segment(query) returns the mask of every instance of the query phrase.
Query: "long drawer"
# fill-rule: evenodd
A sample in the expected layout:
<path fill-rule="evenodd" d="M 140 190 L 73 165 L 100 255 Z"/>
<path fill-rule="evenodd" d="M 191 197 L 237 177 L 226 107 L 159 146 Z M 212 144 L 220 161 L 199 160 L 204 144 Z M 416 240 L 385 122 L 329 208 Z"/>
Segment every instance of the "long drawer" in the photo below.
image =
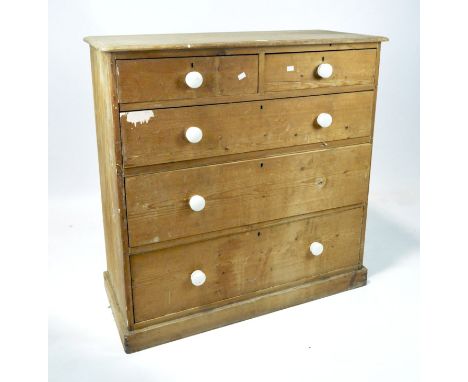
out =
<path fill-rule="evenodd" d="M 265 60 L 265 91 L 279 91 L 335 87 L 341 87 L 361 85 L 374 86 L 375 82 L 377 51 L 374 49 L 366 49 L 362 50 L 352 50 L 321 52 L 287 53 L 271 54 L 267 54 Z M 320 64 L 326 64 L 331 65 L 332 71 L 331 75 L 325 79 L 318 74 L 318 69 Z"/>
<path fill-rule="evenodd" d="M 305 279 L 309 279 L 328 272 L 358 266 L 360 251 L 362 219 L 363 208 L 355 208 L 349 210 L 275 225 L 258 230 L 180 246 L 140 255 L 134 255 L 130 257 L 133 288 L 134 314 L 137 322 L 209 304 L 218 301 Z M 191 274 L 196 270 L 202 271 L 207 278 L 202 286 L 194 286 L 191 281 Z M 323 244 L 323 252 L 317 256 L 312 255 L 309 247 L 312 242 Z"/>
<path fill-rule="evenodd" d="M 142 166 L 232 154 L 353 138 L 369 136 L 371 132 L 374 93 L 370 91 L 362 92 L 305 97 L 214 105 L 161 109 L 122 113 L 120 120 L 123 144 L 123 158 L 125 167 Z M 190 143 L 186 136 L 189 127 L 196 127 L 202 131 L 202 139 L 196 143 Z M 323 113 L 328 113 L 333 119 L 330 127 L 321 127 L 316 118 Z"/>
<path fill-rule="evenodd" d="M 257 93 L 258 87 L 258 55 L 243 55 L 241 56 L 227 56 L 205 57 L 173 58 L 122 60 L 117 60 L 118 88 L 119 103 L 144 102 L 165 100 L 188 99 L 232 95 L 248 94 Z M 186 75 L 191 72 L 197 72 L 202 78 L 201 86 L 192 89 L 186 82 Z"/>
<path fill-rule="evenodd" d="M 367 198 L 371 148 L 370 144 L 360 145 L 293 154 L 165 172 L 127 177 L 125 182 L 129 239 L 130 246 L 137 246 L 271 220 L 365 202 Z M 197 212 L 193 210 L 189 203 L 194 195 L 204 198 L 205 208 Z"/>

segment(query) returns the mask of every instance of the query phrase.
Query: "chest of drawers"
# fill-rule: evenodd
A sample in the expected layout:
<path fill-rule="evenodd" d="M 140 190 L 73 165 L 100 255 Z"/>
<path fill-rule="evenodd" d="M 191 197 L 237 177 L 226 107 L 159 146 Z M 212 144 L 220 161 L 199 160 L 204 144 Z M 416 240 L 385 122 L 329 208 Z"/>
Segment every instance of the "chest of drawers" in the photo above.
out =
<path fill-rule="evenodd" d="M 125 351 L 132 352 L 308 301 L 364 285 L 367 273 L 362 263 L 380 49 L 383 37 L 324 31 L 266 32 L 88 37 L 91 55 L 107 265 L 104 277 L 106 289 Z"/>

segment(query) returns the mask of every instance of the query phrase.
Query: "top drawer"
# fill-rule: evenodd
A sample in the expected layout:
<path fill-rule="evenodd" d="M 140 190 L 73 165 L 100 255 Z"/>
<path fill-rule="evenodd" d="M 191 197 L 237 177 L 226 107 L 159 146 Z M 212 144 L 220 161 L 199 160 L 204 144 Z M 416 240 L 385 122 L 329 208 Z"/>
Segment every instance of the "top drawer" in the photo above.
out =
<path fill-rule="evenodd" d="M 365 85 L 374 86 L 375 82 L 376 62 L 377 53 L 375 49 L 334 51 L 320 52 L 288 53 L 266 54 L 265 69 L 265 91 L 278 91 L 350 86 L 357 85 Z M 321 64 L 328 64 L 332 67 L 326 65 L 321 68 L 329 70 L 320 71 L 318 69 Z"/>
<path fill-rule="evenodd" d="M 257 93 L 258 81 L 258 55 L 240 55 L 234 56 L 174 58 L 152 59 L 117 60 L 118 86 L 119 103 L 143 102 L 200 98 L 208 97 Z M 197 72 L 198 79 L 203 80 L 198 88 L 192 88 L 196 83 L 186 82 L 186 75 L 191 72 Z"/>

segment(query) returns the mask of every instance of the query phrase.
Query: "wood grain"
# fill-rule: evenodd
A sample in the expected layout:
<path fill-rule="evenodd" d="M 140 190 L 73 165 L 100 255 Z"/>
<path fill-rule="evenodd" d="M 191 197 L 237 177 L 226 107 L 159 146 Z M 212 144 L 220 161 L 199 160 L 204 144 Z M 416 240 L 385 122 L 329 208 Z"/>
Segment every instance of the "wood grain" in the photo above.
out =
<path fill-rule="evenodd" d="M 153 165 L 134 167 L 130 167 L 124 168 L 123 172 L 126 177 L 168 171 L 172 171 L 181 169 L 212 165 L 224 163 L 235 162 L 243 160 L 256 159 L 260 157 L 265 158 L 273 157 L 279 155 L 318 150 L 319 149 L 341 147 L 362 144 L 371 142 L 371 136 L 366 137 L 350 138 L 325 142 L 320 142 L 289 147 L 284 147 L 273 149 L 253 151 L 242 153 L 188 160 L 184 160 Z"/>
<path fill-rule="evenodd" d="M 368 187 L 370 144 L 280 156 L 183 170 L 130 177 L 126 178 L 128 225 L 130 246 L 136 246 L 249 224 L 364 202 L 366 198 Z M 206 200 L 206 208 L 200 212 L 194 212 L 189 208 L 188 201 L 193 194 L 202 195 Z"/>
<path fill-rule="evenodd" d="M 154 243 L 148 245 L 135 247 L 129 247 L 129 255 L 142 254 L 157 251 L 172 247 L 186 245 L 194 243 L 247 232 L 250 231 L 256 231 L 282 224 L 291 223 L 300 220 L 315 218 L 315 217 L 338 213 L 352 209 L 365 207 L 366 206 L 362 203 L 334 208 L 323 211 L 319 211 L 273 220 L 235 227 L 217 231 L 209 232 L 193 236 L 183 237 L 176 239 Z"/>
<path fill-rule="evenodd" d="M 375 85 L 355 85 L 357 86 L 333 87 L 325 87 L 305 89 L 280 91 L 276 92 L 271 92 L 260 94 L 245 94 L 230 96 L 219 96 L 203 98 L 198 98 L 178 100 L 167 100 L 147 102 L 135 102 L 123 104 L 119 104 L 119 108 L 121 112 L 144 110 L 157 109 L 188 106 L 209 105 L 231 103 L 263 100 L 289 98 L 310 96 L 332 94 L 371 91 L 375 90 Z"/>
<path fill-rule="evenodd" d="M 116 59 L 132 59 L 155 58 L 186 57 L 209 56 L 225 56 L 270 53 L 307 52 L 318 51 L 326 51 L 366 49 L 376 49 L 379 42 L 372 42 L 364 43 L 329 43 L 305 45 L 273 46 L 251 47 L 234 47 L 194 49 L 180 49 L 125 51 L 114 52 L 113 55 Z"/>
<path fill-rule="evenodd" d="M 375 82 L 376 90 L 375 90 L 372 116 L 371 121 L 372 119 L 371 143 L 373 143 L 374 136 L 375 120 L 376 107 L 377 97 L 377 91 L 379 76 L 380 62 L 380 58 L 381 44 L 379 43 L 376 50 L 376 57 L 375 78 Z M 360 263 L 362 264 L 364 255 L 364 249 L 366 230 L 367 219 L 368 203 L 366 203 L 365 208 L 363 222 L 362 238 L 361 243 Z M 373 146 L 372 144 L 371 151 L 371 160 L 372 158 Z"/>
<path fill-rule="evenodd" d="M 84 39 L 90 44 L 107 264 L 104 276 L 106 289 L 125 351 L 132 352 L 366 284 L 367 270 L 362 267 L 380 46 L 387 38 L 327 31 L 277 31 L 202 34 L 91 37 Z M 202 72 L 205 81 L 201 89 L 191 90 L 184 83 L 185 74 L 193 69 Z M 203 128 L 203 141 L 192 146 L 183 140 L 185 129 L 193 125 Z M 332 114 L 334 121 L 329 129 L 318 129 L 313 120 L 320 111 Z M 199 268 L 207 274 L 207 281 L 201 288 L 190 285 L 190 272 Z M 331 63 L 335 71 L 328 80 L 316 78 L 316 67 L 323 62 Z M 198 213 L 190 210 L 188 200 L 194 194 L 205 196 L 206 208 Z M 132 123 L 129 112 L 146 110 L 153 112 L 147 123 Z M 325 252 L 319 257 L 310 256 L 308 246 L 314 240 L 324 242 Z M 240 81 L 237 76 L 246 71 L 247 77 Z"/>
<path fill-rule="evenodd" d="M 288 53 L 274 54 L 267 54 L 265 60 L 265 92 L 278 91 L 333 87 L 341 87 L 361 85 L 374 85 L 375 80 L 376 53 L 375 49 L 368 49 L 364 50 L 354 50 L 323 52 Z M 326 79 L 318 77 L 316 73 L 317 67 L 323 62 L 331 64 L 333 68 L 333 73 L 331 77 Z M 294 71 L 288 71 L 287 67 L 294 67 Z"/>
<path fill-rule="evenodd" d="M 311 30 L 293 31 L 267 31 L 245 32 L 202 33 L 184 34 L 135 35 L 107 36 L 90 36 L 83 39 L 89 44 L 99 50 L 116 52 L 123 51 L 146 51 L 150 50 L 189 49 L 225 48 L 242 47 L 254 47 L 319 44 L 350 43 L 361 43 L 387 41 L 386 37 L 322 30 Z"/>
<path fill-rule="evenodd" d="M 151 59 L 127 60 L 117 60 L 119 102 L 123 103 L 165 100 L 187 99 L 257 93 L 258 81 L 258 55 L 244 55 L 242 56 L 227 56 Z M 200 88 L 194 89 L 189 88 L 185 82 L 185 75 L 191 71 L 199 71 L 203 77 L 203 82 Z M 237 76 L 244 72 L 246 77 L 241 79 Z"/>
<path fill-rule="evenodd" d="M 124 166 L 134 167 L 227 155 L 323 142 L 370 136 L 371 131 L 374 96 L 373 92 L 352 93 L 294 98 L 203 106 L 161 109 L 152 110 L 154 116 L 146 123 L 135 124 L 127 121 L 132 119 L 131 114 L 121 113 L 120 123 L 122 131 Z M 203 132 L 203 140 L 196 144 L 189 143 L 183 135 L 189 126 L 198 126 Z M 320 128 L 315 121 L 317 115 L 326 112 L 333 116 L 333 125 L 328 128 Z"/>
<path fill-rule="evenodd" d="M 133 315 L 128 257 L 124 256 L 128 247 L 126 227 L 126 216 L 123 183 L 123 178 L 118 170 L 122 165 L 120 134 L 118 120 L 118 111 L 115 94 L 115 86 L 112 68 L 112 59 L 110 54 L 91 49 L 91 56 L 96 129 L 98 151 L 103 222 L 105 238 L 107 266 L 109 281 L 113 286 L 118 304 L 124 309 L 126 325 L 133 326 Z"/>
<path fill-rule="evenodd" d="M 245 233 L 171 248 L 161 251 L 132 256 L 131 261 L 135 320 L 138 322 L 222 300 L 262 290 L 267 288 L 317 276 L 328 272 L 358 265 L 360 246 L 362 215 L 362 207 L 344 212 L 292 222 Z M 200 287 L 192 286 L 189 275 L 196 269 L 202 270 L 207 275 L 207 281 Z M 316 241 L 321 242 L 325 249 L 321 256 L 312 256 L 309 250 L 310 244 Z"/>
<path fill-rule="evenodd" d="M 319 277 L 314 280 L 270 293 L 205 311 L 166 322 L 160 323 L 136 330 L 129 331 L 117 319 L 116 321 L 122 340 L 125 352 L 130 353 L 199 333 L 282 309 L 338 293 L 365 285 L 367 280 L 367 269 L 363 267 L 358 270 L 354 270 L 324 278 Z M 112 289 L 110 285 L 106 282 L 106 290 Z M 110 299 L 111 305 L 114 311 L 114 301 Z M 112 292 L 108 293 L 112 297 Z"/>

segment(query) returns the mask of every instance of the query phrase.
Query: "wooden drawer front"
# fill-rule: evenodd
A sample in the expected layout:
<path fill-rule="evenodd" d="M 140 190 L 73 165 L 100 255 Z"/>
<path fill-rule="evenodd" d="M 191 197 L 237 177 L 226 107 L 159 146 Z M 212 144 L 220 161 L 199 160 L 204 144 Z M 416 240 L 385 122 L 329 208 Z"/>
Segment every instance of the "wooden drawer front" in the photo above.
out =
<path fill-rule="evenodd" d="M 356 85 L 365 85 L 374 86 L 375 82 L 376 64 L 377 53 L 375 49 L 367 49 L 365 50 L 331 51 L 327 52 L 314 52 L 283 54 L 267 54 L 265 64 L 265 91 L 274 91 L 293 90 L 331 87 L 340 87 Z M 331 64 L 333 68 L 333 74 L 328 78 L 320 78 L 317 74 L 317 68 L 322 62 Z"/>
<path fill-rule="evenodd" d="M 328 95 L 215 105 L 160 109 L 144 112 L 121 113 L 121 122 L 122 131 L 124 163 L 126 167 L 131 167 L 171 162 L 292 146 L 344 139 L 370 136 L 371 130 L 374 92 L 363 92 Z M 203 133 L 202 141 L 192 144 L 185 137 L 185 131 L 192 126 L 200 128 Z M 329 113 L 334 120 L 329 128 L 320 128 L 315 120 L 320 113 Z M 135 124 L 136 113 L 148 115 L 147 120 Z"/>
<path fill-rule="evenodd" d="M 249 94 L 257 92 L 258 80 L 258 55 L 243 55 L 241 56 L 199 57 L 179 58 L 122 60 L 117 60 L 118 86 L 119 102 L 124 103 L 197 98 L 230 95 Z M 194 90 L 185 83 L 185 75 L 193 70 L 202 74 L 203 80 L 202 86 Z"/>
<path fill-rule="evenodd" d="M 367 198 L 371 145 L 363 144 L 355 146 L 278 156 L 274 157 L 201 167 L 130 177 L 126 178 L 128 230 L 130 246 L 137 246 L 270 220 L 364 202 Z M 207 202 L 203 211 L 195 212 L 190 209 L 188 202 L 192 195 L 202 195 Z"/>
<path fill-rule="evenodd" d="M 157 252 L 131 256 L 131 265 L 135 319 L 141 321 L 243 295 L 276 286 L 314 277 L 321 274 L 359 265 L 359 261 L 362 219 L 362 207 L 349 210 L 276 225 L 258 230 L 196 243 L 174 247 Z M 190 275 L 195 270 L 202 270 L 206 276 L 206 283 L 197 287 L 192 285 Z M 320 256 L 313 256 L 308 248 L 313 241 L 323 243 L 324 251 Z"/>

